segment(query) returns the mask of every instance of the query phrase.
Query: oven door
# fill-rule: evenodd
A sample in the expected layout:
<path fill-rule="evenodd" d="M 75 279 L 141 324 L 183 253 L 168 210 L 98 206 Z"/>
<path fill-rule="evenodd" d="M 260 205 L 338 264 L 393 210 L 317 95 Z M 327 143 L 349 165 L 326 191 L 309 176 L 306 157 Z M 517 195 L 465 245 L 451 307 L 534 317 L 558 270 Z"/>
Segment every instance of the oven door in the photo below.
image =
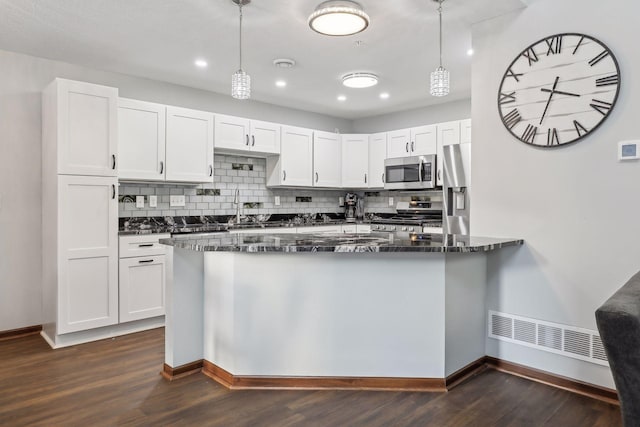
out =
<path fill-rule="evenodd" d="M 415 156 L 403 158 L 394 158 L 385 160 L 385 189 L 426 189 L 435 187 L 435 155 L 427 156 Z"/>

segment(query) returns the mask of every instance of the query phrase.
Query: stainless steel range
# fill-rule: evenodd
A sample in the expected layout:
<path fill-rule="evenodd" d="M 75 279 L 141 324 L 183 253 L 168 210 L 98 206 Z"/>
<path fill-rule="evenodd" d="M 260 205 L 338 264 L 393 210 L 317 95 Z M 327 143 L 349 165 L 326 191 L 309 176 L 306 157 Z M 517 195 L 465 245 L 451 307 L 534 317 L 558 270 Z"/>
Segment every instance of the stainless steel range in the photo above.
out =
<path fill-rule="evenodd" d="M 397 215 L 389 218 L 381 218 L 372 221 L 371 229 L 375 232 L 397 232 L 420 233 L 442 233 L 442 213 L 443 205 L 441 193 L 438 192 L 432 196 L 422 196 L 410 202 L 398 202 L 396 207 Z"/>

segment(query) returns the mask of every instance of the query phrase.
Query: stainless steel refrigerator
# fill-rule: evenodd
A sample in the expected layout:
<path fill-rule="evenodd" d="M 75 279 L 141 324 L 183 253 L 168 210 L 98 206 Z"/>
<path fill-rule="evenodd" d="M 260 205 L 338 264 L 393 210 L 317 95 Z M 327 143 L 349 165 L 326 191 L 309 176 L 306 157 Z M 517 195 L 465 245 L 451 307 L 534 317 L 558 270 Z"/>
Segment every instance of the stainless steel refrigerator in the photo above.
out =
<path fill-rule="evenodd" d="M 470 183 L 471 147 L 468 143 L 443 146 L 443 169 L 444 173 L 443 188 L 444 205 L 443 220 L 443 234 L 449 234 L 470 235 Z"/>

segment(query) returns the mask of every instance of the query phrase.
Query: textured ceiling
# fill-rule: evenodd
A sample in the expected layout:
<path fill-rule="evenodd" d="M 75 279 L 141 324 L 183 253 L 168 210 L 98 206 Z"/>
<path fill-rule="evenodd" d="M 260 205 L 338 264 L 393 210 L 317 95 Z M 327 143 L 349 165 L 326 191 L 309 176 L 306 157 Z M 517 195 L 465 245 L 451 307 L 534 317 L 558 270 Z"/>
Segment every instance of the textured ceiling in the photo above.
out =
<path fill-rule="evenodd" d="M 446 0 L 443 6 L 444 38 L 444 66 L 451 71 L 451 94 L 443 99 L 429 96 L 429 74 L 438 64 L 438 34 L 436 4 L 431 0 L 359 0 L 371 18 L 371 26 L 361 34 L 344 37 L 329 37 L 320 35 L 308 29 L 307 18 L 321 0 L 253 0 L 244 10 L 244 69 L 252 76 L 252 98 L 269 103 L 348 118 L 359 118 L 470 97 L 471 61 L 466 52 L 471 46 L 471 24 L 522 8 L 528 0 Z M 231 75 L 238 67 L 238 7 L 229 0 L 0 0 L 0 48 L 100 69 L 149 78 L 229 94 Z M 379 74 L 380 84 L 369 89 L 348 89 L 341 85 L 340 76 L 353 71 L 367 71 Z M 273 58 L 293 58 L 297 63 L 296 68 L 285 70 L 272 66 Z M 196 58 L 206 59 L 210 65 L 205 70 L 193 66 Z M 288 82 L 287 88 L 277 88 L 274 83 L 279 78 Z M 340 94 L 347 95 L 347 102 L 338 102 L 335 98 Z M 380 100 L 379 92 L 390 93 L 390 99 Z"/>

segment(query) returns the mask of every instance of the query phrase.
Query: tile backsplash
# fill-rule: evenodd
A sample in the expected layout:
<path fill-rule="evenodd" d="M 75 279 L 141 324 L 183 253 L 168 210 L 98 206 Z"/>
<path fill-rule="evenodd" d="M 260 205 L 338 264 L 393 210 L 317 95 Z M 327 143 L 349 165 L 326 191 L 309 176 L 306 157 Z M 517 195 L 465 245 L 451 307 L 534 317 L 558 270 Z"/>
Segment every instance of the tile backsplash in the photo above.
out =
<path fill-rule="evenodd" d="M 214 184 L 182 185 L 151 183 L 145 184 L 122 182 L 119 188 L 119 217 L 186 216 L 215 215 L 236 215 L 236 206 L 234 202 L 236 189 L 238 189 L 242 215 L 303 213 L 344 213 L 344 207 L 339 206 L 339 197 L 344 196 L 346 190 L 275 189 L 266 187 L 266 159 L 227 155 L 216 155 L 214 165 Z M 396 208 L 388 206 L 388 196 L 394 197 L 394 204 L 398 201 L 408 201 L 411 196 L 381 191 L 382 192 L 360 193 L 365 199 L 365 212 L 394 213 Z M 185 207 L 170 206 L 169 199 L 171 195 L 185 195 Z M 144 208 L 136 208 L 136 196 L 145 196 Z M 149 195 L 157 195 L 157 207 L 149 207 Z M 280 206 L 275 205 L 275 196 L 280 197 Z"/>

